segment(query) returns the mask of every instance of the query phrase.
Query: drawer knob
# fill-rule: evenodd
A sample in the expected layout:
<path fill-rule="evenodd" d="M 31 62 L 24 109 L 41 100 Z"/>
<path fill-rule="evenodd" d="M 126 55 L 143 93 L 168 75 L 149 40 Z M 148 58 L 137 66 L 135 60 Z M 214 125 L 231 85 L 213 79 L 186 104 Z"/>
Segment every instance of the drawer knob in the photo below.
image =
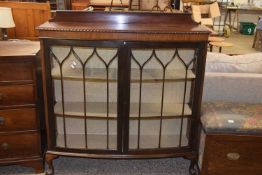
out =
<path fill-rule="evenodd" d="M 0 125 L 4 125 L 5 123 L 5 118 L 1 116 L 0 117 Z"/>
<path fill-rule="evenodd" d="M 240 156 L 240 154 L 238 153 L 227 153 L 227 159 L 233 161 L 239 160 Z"/>
<path fill-rule="evenodd" d="M 8 150 L 9 148 L 9 144 L 5 142 L 1 144 L 2 149 L 4 150 Z"/>

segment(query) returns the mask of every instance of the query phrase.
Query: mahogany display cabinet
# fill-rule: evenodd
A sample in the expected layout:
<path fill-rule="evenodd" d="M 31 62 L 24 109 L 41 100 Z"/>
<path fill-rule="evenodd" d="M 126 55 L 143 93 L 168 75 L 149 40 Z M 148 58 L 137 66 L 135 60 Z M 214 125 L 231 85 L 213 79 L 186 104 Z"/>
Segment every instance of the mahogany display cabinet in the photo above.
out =
<path fill-rule="evenodd" d="M 55 18 L 42 25 L 38 28 L 41 40 L 43 81 L 48 144 L 45 160 L 49 167 L 48 174 L 55 172 L 51 161 L 59 156 L 69 156 L 113 159 L 182 157 L 191 160 L 190 174 L 198 174 L 197 168 L 200 116 L 200 112 L 207 44 L 209 33 L 204 27 L 192 21 L 190 14 L 133 13 L 105 12 L 91 12 L 59 11 Z"/>

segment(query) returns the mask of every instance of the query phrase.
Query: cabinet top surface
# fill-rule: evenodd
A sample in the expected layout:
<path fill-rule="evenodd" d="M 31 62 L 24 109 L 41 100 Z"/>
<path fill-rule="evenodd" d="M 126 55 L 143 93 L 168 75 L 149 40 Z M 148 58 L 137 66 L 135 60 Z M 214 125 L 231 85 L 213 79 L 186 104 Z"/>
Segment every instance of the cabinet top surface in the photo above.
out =
<path fill-rule="evenodd" d="M 40 48 L 40 42 L 36 41 L 0 41 L 0 57 L 5 56 L 31 56 L 35 55 L 39 52 Z"/>
<path fill-rule="evenodd" d="M 49 21 L 38 27 L 40 33 L 40 37 L 50 37 L 51 35 L 44 36 L 49 32 L 54 32 L 53 37 L 57 37 L 57 32 L 63 32 L 72 33 L 76 32 L 80 36 L 81 33 L 104 34 L 116 33 L 122 34 L 123 37 L 117 39 L 125 39 L 125 35 L 131 35 L 136 36 L 139 40 L 138 36 L 147 34 L 154 35 L 164 35 L 162 34 L 175 35 L 177 34 L 182 35 L 188 35 L 192 34 L 199 35 L 204 35 L 208 36 L 210 32 L 204 27 L 194 22 L 191 17 L 191 14 L 179 14 L 157 13 L 128 12 L 86 12 L 76 11 L 72 12 L 66 11 L 57 12 L 57 14 L 55 18 Z M 102 39 L 100 35 L 99 37 Z"/>

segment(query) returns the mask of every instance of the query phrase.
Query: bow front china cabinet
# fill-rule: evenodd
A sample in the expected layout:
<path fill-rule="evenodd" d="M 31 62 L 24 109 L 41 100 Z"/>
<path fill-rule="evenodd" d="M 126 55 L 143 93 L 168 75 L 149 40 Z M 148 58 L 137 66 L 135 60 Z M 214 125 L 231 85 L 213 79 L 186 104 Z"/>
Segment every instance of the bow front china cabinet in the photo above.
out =
<path fill-rule="evenodd" d="M 71 156 L 93 158 L 107 158 L 111 159 L 183 157 L 192 161 L 189 168 L 190 174 L 197 174 L 197 166 L 199 134 L 199 122 L 207 43 L 209 32 L 202 26 L 192 21 L 190 14 L 175 14 L 128 12 L 78 12 L 58 11 L 55 18 L 38 27 L 41 40 L 42 54 L 43 87 L 44 91 L 45 109 L 48 143 L 48 149 L 46 153 L 46 159 L 49 174 L 54 172 L 52 161 L 59 156 Z"/>

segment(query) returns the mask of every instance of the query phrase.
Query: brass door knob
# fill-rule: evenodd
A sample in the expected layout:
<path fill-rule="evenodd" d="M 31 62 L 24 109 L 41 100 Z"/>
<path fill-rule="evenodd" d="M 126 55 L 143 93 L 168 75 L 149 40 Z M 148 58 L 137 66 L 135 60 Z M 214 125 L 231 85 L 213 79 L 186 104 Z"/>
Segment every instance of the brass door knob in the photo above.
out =
<path fill-rule="evenodd" d="M 0 125 L 4 125 L 5 123 L 5 118 L 1 116 L 0 117 Z"/>
<path fill-rule="evenodd" d="M 8 150 L 9 148 L 9 144 L 5 142 L 1 144 L 2 149 L 4 150 Z"/>
<path fill-rule="evenodd" d="M 240 154 L 238 153 L 227 153 L 227 155 L 226 155 L 228 160 L 234 161 L 239 160 L 240 156 Z"/>

